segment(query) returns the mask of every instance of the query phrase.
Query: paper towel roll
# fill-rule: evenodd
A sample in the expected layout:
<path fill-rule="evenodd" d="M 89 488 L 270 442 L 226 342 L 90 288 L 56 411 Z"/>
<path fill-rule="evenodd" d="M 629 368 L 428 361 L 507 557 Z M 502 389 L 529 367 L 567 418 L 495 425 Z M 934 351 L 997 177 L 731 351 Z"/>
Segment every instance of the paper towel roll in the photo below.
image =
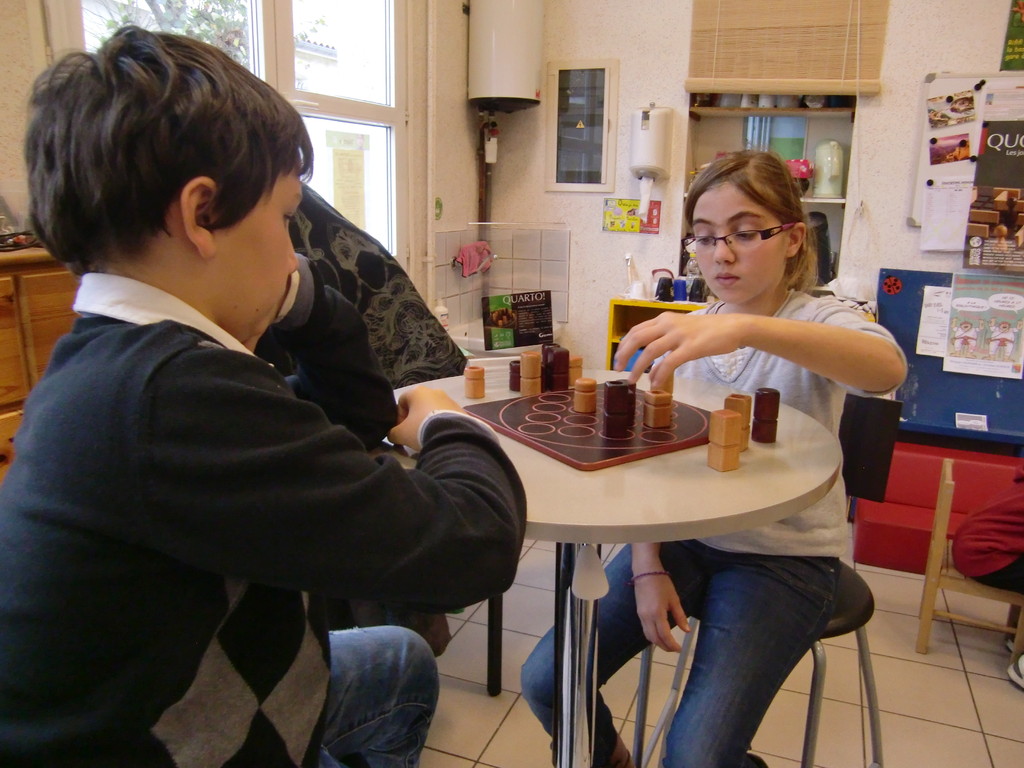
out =
<path fill-rule="evenodd" d="M 641 220 L 646 220 L 653 187 L 654 179 L 650 177 L 644 177 L 640 178 L 640 204 L 637 213 Z"/>

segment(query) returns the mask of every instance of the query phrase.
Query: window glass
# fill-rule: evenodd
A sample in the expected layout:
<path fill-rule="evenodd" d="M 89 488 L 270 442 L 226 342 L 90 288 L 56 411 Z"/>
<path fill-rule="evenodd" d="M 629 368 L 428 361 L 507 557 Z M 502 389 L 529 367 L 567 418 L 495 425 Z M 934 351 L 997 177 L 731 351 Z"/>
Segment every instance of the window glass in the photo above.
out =
<path fill-rule="evenodd" d="M 323 198 L 352 222 L 372 235 L 390 249 L 393 191 L 391 183 L 391 128 L 322 117 L 304 116 L 304 120 L 313 143 L 315 158 L 313 177 L 309 183 Z"/>
<path fill-rule="evenodd" d="M 122 26 L 132 24 L 148 29 L 187 35 L 218 47 L 251 71 L 258 72 L 254 58 L 253 17 L 252 3 L 247 0 L 82 0 L 81 7 L 86 50 L 96 50 L 105 39 Z"/>
<path fill-rule="evenodd" d="M 295 43 L 295 89 L 385 105 L 391 105 L 393 60 L 390 2 L 358 0 L 293 0 L 293 20 Z"/>

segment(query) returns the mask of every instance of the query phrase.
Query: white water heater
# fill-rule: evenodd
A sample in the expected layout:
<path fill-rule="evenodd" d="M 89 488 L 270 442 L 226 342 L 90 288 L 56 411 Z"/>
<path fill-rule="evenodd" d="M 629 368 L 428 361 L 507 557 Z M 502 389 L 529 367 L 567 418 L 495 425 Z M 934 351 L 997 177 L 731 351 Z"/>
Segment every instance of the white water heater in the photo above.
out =
<path fill-rule="evenodd" d="M 544 0 L 471 0 L 469 16 L 468 85 L 468 100 L 482 111 L 510 112 L 537 105 L 540 101 L 541 87 L 543 80 L 542 46 Z"/>

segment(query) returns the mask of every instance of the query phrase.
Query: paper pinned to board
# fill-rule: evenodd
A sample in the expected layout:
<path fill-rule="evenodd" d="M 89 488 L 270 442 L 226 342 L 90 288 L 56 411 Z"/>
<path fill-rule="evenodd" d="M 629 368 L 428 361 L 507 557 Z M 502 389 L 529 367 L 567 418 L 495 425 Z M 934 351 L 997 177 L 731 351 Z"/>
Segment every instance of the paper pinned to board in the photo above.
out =
<path fill-rule="evenodd" d="M 970 210 L 973 181 L 971 177 L 935 179 L 925 190 L 921 217 L 921 236 L 920 249 L 928 251 L 962 251 L 964 247 L 968 215 Z"/>

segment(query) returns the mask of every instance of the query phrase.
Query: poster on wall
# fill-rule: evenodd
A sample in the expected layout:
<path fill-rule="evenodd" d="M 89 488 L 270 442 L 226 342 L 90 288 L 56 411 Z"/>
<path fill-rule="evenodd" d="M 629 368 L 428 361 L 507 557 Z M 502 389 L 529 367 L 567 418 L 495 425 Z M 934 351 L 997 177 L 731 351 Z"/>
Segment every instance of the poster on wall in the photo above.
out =
<path fill-rule="evenodd" d="M 497 350 L 553 342 L 551 291 L 526 292 L 486 296 L 482 298 L 483 326 L 483 338 L 485 350 Z"/>
<path fill-rule="evenodd" d="M 637 212 L 640 205 L 640 199 L 625 199 L 605 198 L 604 202 L 602 231 L 613 232 L 623 232 L 647 234 L 658 234 L 660 230 L 660 221 L 661 201 L 650 200 L 646 219 L 641 219 Z"/>
<path fill-rule="evenodd" d="M 1024 150 L 1024 91 L 1013 90 L 991 91 L 986 95 L 985 116 L 975 168 L 975 177 L 966 233 L 963 266 L 967 268 L 998 269 L 1024 271 Z"/>
<path fill-rule="evenodd" d="M 1000 275 L 996 276 L 955 274 L 952 282 L 946 352 L 943 363 L 943 371 L 1021 380 L 1024 360 L 1022 333 L 1024 329 L 1024 276 Z"/>
<path fill-rule="evenodd" d="M 1010 8 L 1003 55 L 1000 70 L 1012 71 L 1019 70 L 1024 70 L 1024 0 L 1010 0 Z"/>

